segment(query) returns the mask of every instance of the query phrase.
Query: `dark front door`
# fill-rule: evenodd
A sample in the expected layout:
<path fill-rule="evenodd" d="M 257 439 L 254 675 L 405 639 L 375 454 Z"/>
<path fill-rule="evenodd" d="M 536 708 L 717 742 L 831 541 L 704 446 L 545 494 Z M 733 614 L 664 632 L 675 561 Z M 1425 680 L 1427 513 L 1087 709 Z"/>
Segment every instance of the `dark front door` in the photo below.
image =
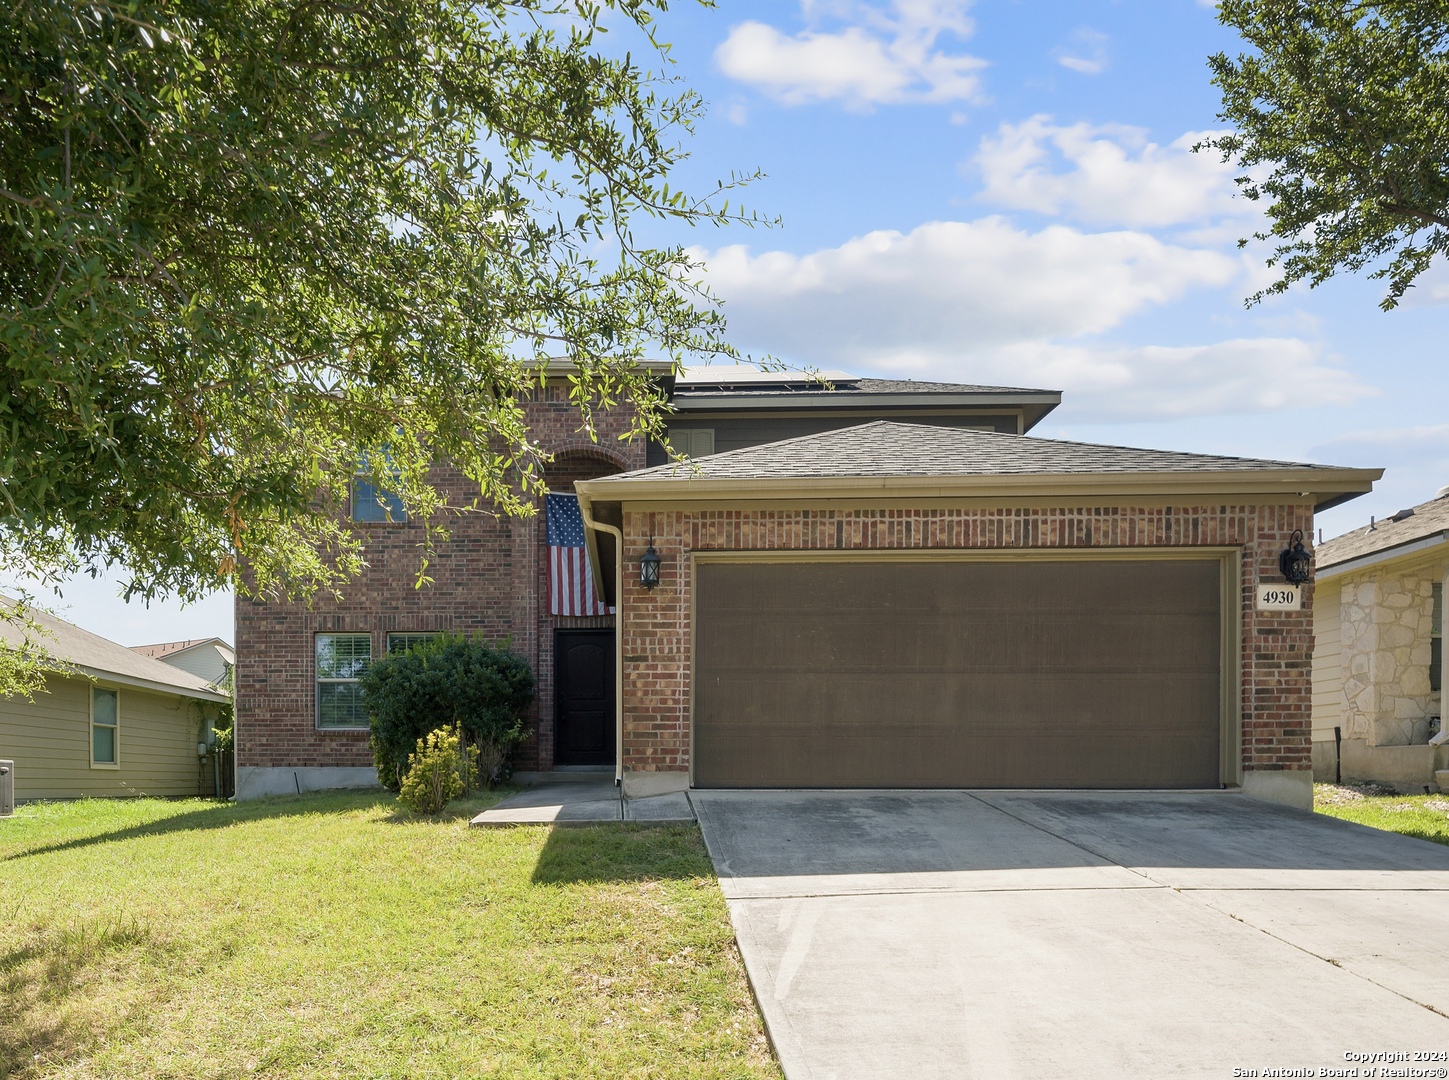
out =
<path fill-rule="evenodd" d="M 555 670 L 556 765 L 611 765 L 615 763 L 615 683 L 614 630 L 560 630 L 555 632 Z"/>

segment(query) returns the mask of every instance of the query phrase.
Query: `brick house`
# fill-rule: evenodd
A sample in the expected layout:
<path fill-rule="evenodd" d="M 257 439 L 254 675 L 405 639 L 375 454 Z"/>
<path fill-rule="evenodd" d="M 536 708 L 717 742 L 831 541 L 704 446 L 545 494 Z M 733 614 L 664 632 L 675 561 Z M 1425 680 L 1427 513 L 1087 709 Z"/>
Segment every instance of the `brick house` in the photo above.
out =
<path fill-rule="evenodd" d="M 1311 806 L 1312 583 L 1285 596 L 1278 558 L 1296 529 L 1310 536 L 1314 511 L 1366 492 L 1381 471 L 1096 446 L 976 431 L 878 422 L 576 484 L 594 542 L 601 590 L 620 605 L 618 774 L 627 794 L 644 795 L 696 787 L 909 787 L 1230 788 L 1299 807 Z M 657 587 L 642 584 L 639 559 L 652 546 L 660 560 Z"/>
<path fill-rule="evenodd" d="M 366 533 L 368 566 L 337 601 L 319 596 L 312 604 L 238 599 L 236 606 L 237 789 L 239 797 L 376 783 L 363 715 L 350 695 L 357 665 L 424 635 L 448 630 L 505 640 L 533 666 L 538 682 L 529 739 L 514 761 L 523 773 L 612 767 L 616 752 L 612 710 L 598 731 L 559 743 L 572 718 L 576 735 L 601 694 L 611 705 L 615 616 L 561 616 L 548 613 L 544 523 L 542 514 L 528 519 L 472 515 L 451 522 L 452 537 L 429 567 L 433 585 L 414 589 L 421 525 L 407 521 L 357 520 L 354 526 Z M 712 368 L 677 383 L 660 364 L 655 369 L 674 411 L 668 436 L 674 448 L 695 457 L 885 418 L 1014 434 L 1027 431 L 1060 402 L 1060 394 L 1050 391 L 856 378 L 829 371 L 827 384 L 767 373 Z M 628 404 L 599 414 L 597 443 L 578 432 L 563 372 L 524 405 L 533 437 L 555 457 L 545 474 L 551 491 L 571 492 L 575 483 L 668 461 L 664 445 L 619 441 L 633 417 Z M 464 495 L 464 477 L 443 465 L 438 467 L 438 486 Z M 376 498 L 354 498 L 355 518 L 379 518 Z"/>
<path fill-rule="evenodd" d="M 598 591 L 620 614 L 586 617 L 549 615 L 542 518 L 463 518 L 431 567 L 435 585 L 413 589 L 418 525 L 367 521 L 369 567 L 337 603 L 238 602 L 236 691 L 238 796 L 376 783 L 354 682 L 357 666 L 421 634 L 460 630 L 508 640 L 539 677 L 530 740 L 515 763 L 523 773 L 607 769 L 635 796 L 696 786 L 1233 788 L 1300 806 L 1311 800 L 1310 697 L 1313 585 L 1294 593 L 1291 610 L 1260 610 L 1259 586 L 1280 582 L 1277 558 L 1295 529 L 1311 535 L 1314 512 L 1368 491 L 1378 471 L 1095 446 L 1025 435 L 1061 398 L 1056 392 L 852 378 L 831 372 L 829 386 L 725 371 L 662 385 L 671 399 L 670 443 L 694 460 L 671 466 L 662 447 L 617 441 L 629 422 L 627 407 L 603 416 L 597 444 L 579 436 L 562 386 L 549 385 L 525 406 L 535 437 L 556 456 L 546 476 L 553 492 L 577 492 Z M 652 546 L 661 560 L 657 587 L 640 584 L 640 557 Z"/>

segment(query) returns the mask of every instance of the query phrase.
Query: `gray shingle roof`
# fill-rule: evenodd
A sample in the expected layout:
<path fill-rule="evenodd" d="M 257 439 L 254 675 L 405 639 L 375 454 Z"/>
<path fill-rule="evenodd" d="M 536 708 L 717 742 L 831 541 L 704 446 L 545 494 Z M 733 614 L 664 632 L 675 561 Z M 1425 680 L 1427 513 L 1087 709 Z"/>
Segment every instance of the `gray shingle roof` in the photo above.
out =
<path fill-rule="evenodd" d="M 1367 555 L 1408 544 L 1449 530 L 1449 495 L 1411 507 L 1412 513 L 1397 521 L 1387 518 L 1330 539 L 1317 546 L 1315 553 L 1316 567 L 1323 569 Z"/>
<path fill-rule="evenodd" d="M 1162 473 L 1282 470 L 1286 469 L 1336 471 L 1332 467 L 1281 461 L 1119 447 L 925 425 L 877 421 L 867 424 L 755 446 L 680 463 L 664 465 L 589 482 L 603 490 L 612 482 L 660 480 L 860 478 Z"/>
<path fill-rule="evenodd" d="M 77 668 L 88 674 L 101 676 L 112 675 L 123 680 L 148 684 L 185 696 L 215 699 L 218 691 L 203 679 L 85 630 L 69 622 L 32 608 L 28 614 L 46 633 L 36 644 L 62 666 Z M 0 618 L 0 638 L 18 648 L 24 641 L 24 629 L 10 619 Z M 15 602 L 7 598 L 0 598 L 0 605 L 10 609 Z"/>

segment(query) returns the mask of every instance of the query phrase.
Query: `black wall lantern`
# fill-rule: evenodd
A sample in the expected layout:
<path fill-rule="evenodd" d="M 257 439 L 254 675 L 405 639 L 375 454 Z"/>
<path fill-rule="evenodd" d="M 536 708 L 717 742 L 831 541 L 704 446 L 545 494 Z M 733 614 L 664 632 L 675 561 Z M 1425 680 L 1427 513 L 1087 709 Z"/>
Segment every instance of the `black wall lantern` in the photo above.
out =
<path fill-rule="evenodd" d="M 640 573 L 640 584 L 647 590 L 651 590 L 659 584 L 661 559 L 656 552 L 652 540 L 646 552 L 641 556 L 639 565 Z"/>
<path fill-rule="evenodd" d="M 1280 570 L 1285 580 L 1292 584 L 1299 585 L 1310 581 L 1312 557 L 1303 544 L 1303 534 L 1301 530 L 1295 530 L 1290 538 L 1288 547 L 1280 553 Z"/>

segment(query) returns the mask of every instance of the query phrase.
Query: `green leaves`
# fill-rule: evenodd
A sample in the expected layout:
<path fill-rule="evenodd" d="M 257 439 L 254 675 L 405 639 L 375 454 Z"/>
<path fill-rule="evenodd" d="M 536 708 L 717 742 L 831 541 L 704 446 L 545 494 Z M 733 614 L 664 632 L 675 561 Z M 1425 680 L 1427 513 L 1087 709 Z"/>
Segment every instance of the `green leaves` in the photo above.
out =
<path fill-rule="evenodd" d="M 620 13 L 647 37 L 655 32 L 653 0 L 581 5 L 568 2 L 205 2 L 199 0 L 21 0 L 0 26 L 0 557 L 12 570 L 42 574 L 113 564 L 128 571 L 133 593 L 194 598 L 226 583 L 261 594 L 335 589 L 362 565 L 361 540 L 342 514 L 356 462 L 387 446 L 394 488 L 435 545 L 456 513 L 531 512 L 545 457 L 527 429 L 523 408 L 548 357 L 578 365 L 570 393 L 584 431 L 598 402 L 633 399 L 642 405 L 634 433 L 659 429 L 658 399 L 636 361 L 729 352 L 718 313 L 682 251 L 637 247 L 629 223 L 634 214 L 690 223 L 754 219 L 675 192 L 664 179 L 684 154 L 672 132 L 689 130 L 702 105 L 696 95 L 593 45 L 606 11 Z M 476 497 L 451 502 L 431 482 L 433 463 L 450 460 L 476 485 Z"/>
<path fill-rule="evenodd" d="M 1232 59 L 1220 53 L 1209 60 L 1214 82 L 1224 94 L 1221 118 L 1234 125 L 1234 133 L 1207 140 L 1196 149 L 1212 147 L 1245 169 L 1237 184 L 1247 198 L 1266 201 L 1270 230 L 1256 238 L 1280 240 L 1268 264 L 1281 270 L 1279 281 L 1249 298 L 1249 305 L 1305 279 L 1314 287 L 1340 271 L 1377 266 L 1370 276 L 1389 281 L 1382 308 L 1392 309 L 1437 254 L 1449 254 L 1449 9 L 1439 0 L 1398 0 L 1376 3 L 1341 0 L 1225 0 L 1218 6 L 1221 21 L 1237 28 L 1255 51 Z"/>
<path fill-rule="evenodd" d="M 490 743 L 506 751 L 524 735 L 520 715 L 533 698 L 535 678 L 526 661 L 502 647 L 492 649 L 479 639 L 441 634 L 431 642 L 375 660 L 361 674 L 360 683 L 371 719 L 371 742 L 380 777 L 390 786 L 400 782 L 415 744 L 435 728 L 459 725 L 467 740 Z"/>

